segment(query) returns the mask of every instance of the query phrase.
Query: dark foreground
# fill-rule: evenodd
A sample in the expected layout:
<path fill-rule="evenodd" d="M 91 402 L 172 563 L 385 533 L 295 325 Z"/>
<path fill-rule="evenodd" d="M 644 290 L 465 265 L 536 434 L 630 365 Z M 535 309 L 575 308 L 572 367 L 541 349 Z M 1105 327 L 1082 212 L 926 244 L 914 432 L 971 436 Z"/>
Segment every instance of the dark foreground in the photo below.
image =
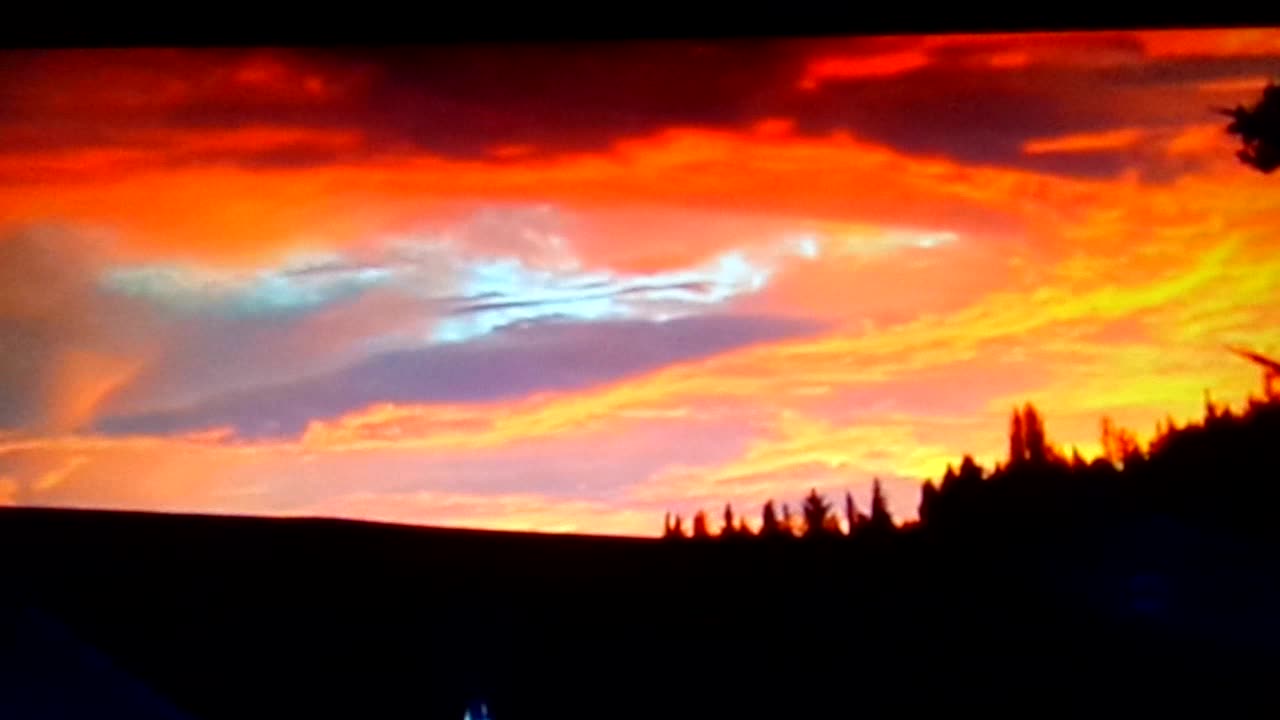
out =
<path fill-rule="evenodd" d="M 918 532 L 854 541 L 731 544 L 453 531 L 322 520 L 276 520 L 13 509 L 0 511 L 4 603 L 11 626 L 26 608 L 48 615 L 190 718 L 459 718 L 469 701 L 485 699 L 495 720 L 530 718 L 792 718 L 945 715 L 1088 716 L 1168 712 L 1275 716 L 1280 704 L 1274 685 L 1280 665 L 1280 561 L 1268 546 L 1197 533 L 1157 516 L 1076 532 L 1019 533 L 1015 544 L 994 533 L 941 537 Z"/>

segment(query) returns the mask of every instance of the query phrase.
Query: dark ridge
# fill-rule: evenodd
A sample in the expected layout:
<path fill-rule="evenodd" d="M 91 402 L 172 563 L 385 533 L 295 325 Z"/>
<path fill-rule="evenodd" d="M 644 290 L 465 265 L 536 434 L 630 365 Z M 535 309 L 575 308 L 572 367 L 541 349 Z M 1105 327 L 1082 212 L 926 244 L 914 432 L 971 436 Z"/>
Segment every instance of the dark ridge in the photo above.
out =
<path fill-rule="evenodd" d="M 302 532 L 314 531 L 358 533 L 399 533 L 421 537 L 434 536 L 471 537 L 538 542 L 539 538 L 554 541 L 573 538 L 605 541 L 652 542 L 650 538 L 616 535 L 560 532 L 518 531 L 445 527 L 319 516 L 277 516 L 122 510 L 104 510 L 92 508 L 12 507 L 0 506 L 0 522 L 43 522 L 134 525 L 139 523 L 159 527 L 203 528 L 209 531 L 222 532 L 235 528 L 259 532 L 275 531 L 285 526 L 298 527 Z"/>

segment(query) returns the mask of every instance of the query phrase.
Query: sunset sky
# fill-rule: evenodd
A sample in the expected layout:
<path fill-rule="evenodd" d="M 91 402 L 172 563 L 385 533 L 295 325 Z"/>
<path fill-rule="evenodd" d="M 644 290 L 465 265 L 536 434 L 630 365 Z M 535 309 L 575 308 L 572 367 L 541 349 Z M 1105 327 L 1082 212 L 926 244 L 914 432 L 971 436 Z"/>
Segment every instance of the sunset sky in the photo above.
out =
<path fill-rule="evenodd" d="M 1199 417 L 1205 390 L 1237 406 L 1260 387 L 1258 370 L 1223 351 L 1227 343 L 1280 353 L 1280 180 L 1240 165 L 1216 107 L 1255 102 L 1269 77 L 1280 77 L 1280 30 L 1157 32 L 345 49 L 151 49 L 0 52 L 0 504 L 358 518 L 469 527 L 657 535 L 665 512 L 719 511 L 728 500 L 756 521 L 764 499 L 796 502 L 809 488 L 866 501 L 874 476 L 884 483 L 895 517 L 914 518 L 920 485 L 968 452 L 988 466 L 1003 454 L 1010 408 L 1029 400 L 1041 409 L 1051 441 L 1096 455 L 1102 415 L 1149 437 L 1158 419 Z"/>

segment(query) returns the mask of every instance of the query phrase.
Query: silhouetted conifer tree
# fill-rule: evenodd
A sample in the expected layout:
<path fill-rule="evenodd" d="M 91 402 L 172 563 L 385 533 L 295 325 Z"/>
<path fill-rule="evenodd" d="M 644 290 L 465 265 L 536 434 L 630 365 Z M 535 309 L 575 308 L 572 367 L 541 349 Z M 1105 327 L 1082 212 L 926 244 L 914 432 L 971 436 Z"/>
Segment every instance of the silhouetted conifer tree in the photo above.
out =
<path fill-rule="evenodd" d="M 1015 407 L 1012 414 L 1010 432 L 1009 465 L 1012 467 L 1020 464 L 1026 460 L 1027 455 L 1024 440 L 1024 435 L 1021 412 Z"/>
<path fill-rule="evenodd" d="M 869 528 L 877 533 L 892 532 L 895 527 L 887 506 L 879 479 L 873 479 L 873 487 L 871 503 L 871 513 L 868 523 Z"/>
<path fill-rule="evenodd" d="M 775 508 L 774 502 L 770 500 L 765 503 L 762 513 L 762 523 L 759 536 L 765 538 L 773 538 L 781 535 L 781 529 L 778 517 Z"/>
<path fill-rule="evenodd" d="M 981 466 L 979 466 L 971 455 L 966 454 L 963 458 L 959 471 L 956 476 L 956 482 L 958 486 L 968 489 L 973 488 L 980 484 L 983 478 L 983 471 Z"/>
<path fill-rule="evenodd" d="M 834 514 L 829 514 L 824 519 L 824 535 L 830 537 L 836 537 L 843 535 L 841 528 L 839 518 Z"/>
<path fill-rule="evenodd" d="M 1032 404 L 1028 403 L 1023 408 L 1022 423 L 1023 443 L 1027 461 L 1036 465 L 1043 465 L 1050 457 L 1049 450 L 1042 419 Z"/>
<path fill-rule="evenodd" d="M 709 539 L 710 535 L 707 522 L 707 517 L 704 511 L 700 510 L 694 515 L 692 536 L 696 539 Z"/>
<path fill-rule="evenodd" d="M 783 507 L 782 524 L 783 533 L 784 537 L 791 537 L 795 535 L 796 525 L 795 519 L 787 503 L 784 503 Z"/>
<path fill-rule="evenodd" d="M 1114 466 L 1118 468 L 1123 467 L 1125 463 L 1139 460 L 1141 456 L 1141 448 L 1138 440 L 1133 432 L 1115 425 L 1110 418 L 1103 416 L 1101 423 L 1101 443 L 1103 451 L 1103 457 Z"/>
<path fill-rule="evenodd" d="M 1078 472 L 1087 468 L 1087 463 L 1079 451 L 1078 447 L 1073 445 L 1072 448 L 1071 463 L 1071 467 L 1074 472 Z"/>
<path fill-rule="evenodd" d="M 846 532 L 847 536 L 852 536 L 857 529 L 858 521 L 858 514 L 855 502 L 851 493 L 846 490 L 845 507 L 845 514 L 847 531 Z"/>
<path fill-rule="evenodd" d="M 940 495 L 938 490 L 931 481 L 926 481 L 922 484 L 921 491 L 921 498 L 918 513 L 921 523 L 927 524 L 932 520 L 937 520 L 934 514 L 938 505 Z M 951 472 L 950 467 L 947 472 Z"/>
<path fill-rule="evenodd" d="M 816 538 L 824 535 L 829 531 L 828 518 L 830 514 L 831 507 L 824 498 L 817 493 L 815 487 L 805 499 L 802 510 L 804 524 L 803 533 L 805 537 Z"/>
<path fill-rule="evenodd" d="M 955 484 L 957 480 L 957 475 L 952 465 L 948 464 L 945 470 L 941 483 L 941 488 L 943 492 L 950 490 Z"/>
<path fill-rule="evenodd" d="M 725 539 L 731 539 L 735 537 L 737 533 L 737 528 L 734 521 L 734 516 L 730 504 L 726 504 L 723 516 L 723 524 L 721 532 L 721 537 Z"/>

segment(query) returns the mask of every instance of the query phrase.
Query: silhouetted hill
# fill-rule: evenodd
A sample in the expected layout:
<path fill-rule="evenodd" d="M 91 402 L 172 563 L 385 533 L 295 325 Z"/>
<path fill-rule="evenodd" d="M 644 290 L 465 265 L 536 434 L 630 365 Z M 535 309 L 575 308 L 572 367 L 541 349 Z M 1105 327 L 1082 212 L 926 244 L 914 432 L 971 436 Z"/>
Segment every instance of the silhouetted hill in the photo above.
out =
<path fill-rule="evenodd" d="M 250 706 L 272 716 L 337 712 L 349 716 L 394 716 L 400 707 L 419 717 L 460 717 L 465 687 L 498 680 L 505 671 L 518 612 L 537 613 L 538 593 L 512 594 L 549 584 L 555 605 L 568 608 L 572 601 L 554 587 L 576 587 L 585 576 L 596 594 L 627 586 L 643 540 L 453 530 L 316 519 L 268 519 L 82 511 L 7 509 L 0 512 L 0 541 L 16 552 L 5 573 L 10 597 L 51 611 L 178 703 L 203 717 L 243 717 Z"/>
<path fill-rule="evenodd" d="M 655 540 L 429 529 L 353 522 L 13 509 L 0 511 L 0 539 L 10 551 L 4 575 L 8 601 L 41 607 L 194 717 L 370 717 L 461 718 L 466 702 L 483 697 L 495 718 L 860 717 L 980 710 L 989 714 L 1095 714 L 1100 708 L 1185 711 L 1199 702 L 1208 710 L 1276 703 L 1267 689 L 1277 667 L 1275 626 L 1250 628 L 1251 618 L 1274 619 L 1276 565 L 1157 516 L 1080 538 L 1048 535 L 1013 544 L 978 534 L 952 541 L 916 531 L 863 543 L 672 543 Z M 1256 611 L 1235 616 L 1249 602 Z"/>

